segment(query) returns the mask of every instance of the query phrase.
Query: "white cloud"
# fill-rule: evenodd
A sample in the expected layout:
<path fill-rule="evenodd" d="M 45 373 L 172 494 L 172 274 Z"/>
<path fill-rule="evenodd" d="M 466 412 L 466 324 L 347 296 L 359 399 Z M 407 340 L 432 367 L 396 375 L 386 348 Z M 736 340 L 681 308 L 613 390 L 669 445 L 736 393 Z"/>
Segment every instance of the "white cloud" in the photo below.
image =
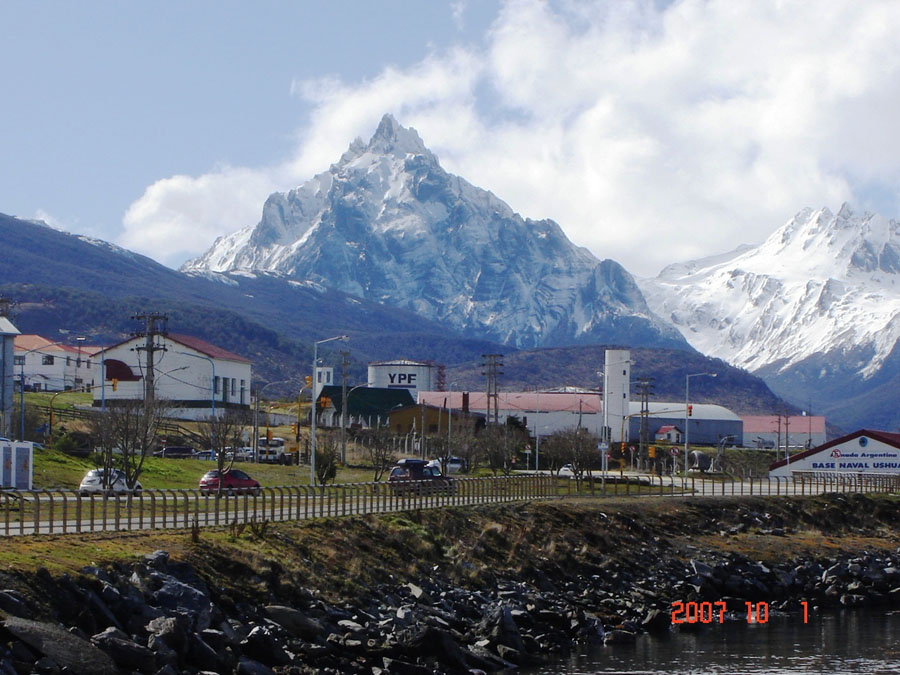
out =
<path fill-rule="evenodd" d="M 265 170 L 227 169 L 196 178 L 174 177 L 154 184 L 127 212 L 124 243 L 160 259 L 174 240 L 182 252 L 200 253 L 217 237 L 256 221 L 267 192 L 288 189 L 334 162 L 355 136 L 369 137 L 383 112 L 392 112 L 402 124 L 414 126 L 447 169 L 498 195 L 526 217 L 556 219 L 575 242 L 622 263 L 635 274 L 654 274 L 667 262 L 729 250 L 739 243 L 760 241 L 803 206 L 838 206 L 845 200 L 873 206 L 871 187 L 893 196 L 900 192 L 900 135 L 893 120 L 900 99 L 900 2 L 832 0 L 820 3 L 715 0 L 683 0 L 659 8 L 655 2 L 610 3 L 512 0 L 504 4 L 481 51 L 471 47 L 429 54 L 410 69 L 385 68 L 377 78 L 355 83 L 332 79 L 296 82 L 292 88 L 314 106 L 310 123 L 299 136 L 295 156 L 285 165 Z"/>
<path fill-rule="evenodd" d="M 207 249 L 216 237 L 232 232 L 259 219 L 264 201 L 280 182 L 275 178 L 282 172 L 278 169 L 263 170 L 223 167 L 214 172 L 197 177 L 178 175 L 158 181 L 147 188 L 142 196 L 130 206 L 124 217 L 124 231 L 117 243 L 129 249 L 148 254 L 161 263 L 176 266 L 185 259 Z"/>

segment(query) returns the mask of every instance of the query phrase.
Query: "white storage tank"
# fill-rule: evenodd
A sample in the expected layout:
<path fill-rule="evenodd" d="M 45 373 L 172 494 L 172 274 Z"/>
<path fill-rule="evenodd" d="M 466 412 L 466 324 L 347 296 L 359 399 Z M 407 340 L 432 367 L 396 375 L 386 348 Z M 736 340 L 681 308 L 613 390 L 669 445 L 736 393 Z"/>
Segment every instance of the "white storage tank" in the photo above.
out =
<path fill-rule="evenodd" d="M 418 391 L 433 391 L 437 368 L 434 364 L 407 360 L 394 360 L 390 361 L 376 362 L 368 364 L 368 386 L 379 388 L 405 389 L 411 392 L 413 400 L 417 399 Z"/>

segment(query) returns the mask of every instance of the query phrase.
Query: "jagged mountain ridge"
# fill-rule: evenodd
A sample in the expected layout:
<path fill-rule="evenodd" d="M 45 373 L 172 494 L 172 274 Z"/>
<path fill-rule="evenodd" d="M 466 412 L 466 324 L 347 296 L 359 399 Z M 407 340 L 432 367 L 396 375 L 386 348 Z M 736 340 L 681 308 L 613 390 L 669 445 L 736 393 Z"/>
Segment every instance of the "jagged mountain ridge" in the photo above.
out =
<path fill-rule="evenodd" d="M 854 396 L 857 418 L 861 414 L 889 429 L 898 419 L 881 398 L 867 399 L 866 390 L 874 391 L 897 376 L 896 348 L 900 334 L 900 223 L 873 213 L 857 214 L 846 204 L 835 214 L 826 208 L 802 210 L 757 247 L 742 247 L 729 254 L 667 267 L 655 278 L 638 281 L 652 310 L 673 323 L 697 350 L 763 376 L 778 393 L 799 402 L 814 401 L 832 410 L 839 418 L 847 414 L 843 403 Z"/>
<path fill-rule="evenodd" d="M 688 348 L 678 333 L 652 314 L 632 277 L 615 261 L 601 260 L 569 241 L 555 221 L 523 219 L 495 195 L 445 171 L 414 130 L 403 127 L 386 114 L 369 143 L 356 139 L 337 164 L 293 190 L 269 196 L 259 223 L 217 240 L 206 253 L 181 268 L 192 275 L 219 272 L 276 272 L 297 280 L 308 280 L 377 302 L 409 310 L 468 336 L 488 339 L 518 347 L 605 342 Z"/>

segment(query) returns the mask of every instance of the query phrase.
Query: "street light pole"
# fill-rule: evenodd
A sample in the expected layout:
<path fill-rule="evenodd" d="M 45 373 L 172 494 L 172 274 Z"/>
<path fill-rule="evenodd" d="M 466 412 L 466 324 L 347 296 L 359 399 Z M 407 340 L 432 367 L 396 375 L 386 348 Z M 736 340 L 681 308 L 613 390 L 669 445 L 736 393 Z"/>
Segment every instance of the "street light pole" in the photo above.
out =
<path fill-rule="evenodd" d="M 690 406 L 689 401 L 689 381 L 691 377 L 707 376 L 716 377 L 717 373 L 704 372 L 700 373 L 695 373 L 686 375 L 685 413 L 684 449 L 684 475 L 687 476 L 688 470 L 688 451 Z"/>
<path fill-rule="evenodd" d="M 314 342 L 312 374 L 312 395 L 311 418 L 310 441 L 310 483 L 312 487 L 316 485 L 315 457 L 316 449 L 316 421 L 317 383 L 316 379 L 318 364 L 317 350 L 319 344 L 337 340 L 346 341 L 350 338 L 346 335 L 340 335 Z"/>

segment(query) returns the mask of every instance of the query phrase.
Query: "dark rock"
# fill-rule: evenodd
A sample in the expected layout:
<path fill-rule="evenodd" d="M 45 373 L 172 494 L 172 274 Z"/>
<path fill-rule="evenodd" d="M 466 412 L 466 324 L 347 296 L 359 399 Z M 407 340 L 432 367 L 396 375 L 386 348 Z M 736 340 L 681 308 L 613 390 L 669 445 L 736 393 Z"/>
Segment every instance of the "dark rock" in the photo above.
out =
<path fill-rule="evenodd" d="M 157 550 L 150 554 L 144 556 L 143 561 L 149 567 L 159 570 L 164 570 L 168 564 L 169 560 L 169 555 L 167 551 L 161 550 Z"/>
<path fill-rule="evenodd" d="M 10 633 L 30 647 L 35 652 L 51 658 L 63 668 L 68 668 L 70 672 L 81 673 L 91 673 L 95 675 L 117 675 L 118 670 L 112 658 L 88 641 L 78 637 L 56 625 L 9 616 L 2 623 Z"/>
<path fill-rule="evenodd" d="M 313 642 L 324 640 L 329 630 L 319 621 L 310 617 L 298 610 L 289 607 L 278 605 L 270 605 L 265 607 L 265 612 L 267 616 L 292 634 L 302 639 Z"/>
<path fill-rule="evenodd" d="M 235 672 L 239 675 L 274 675 L 274 671 L 266 665 L 247 657 L 241 657 L 238 662 Z"/>
<path fill-rule="evenodd" d="M 615 629 L 606 633 L 604 640 L 604 644 L 630 644 L 634 642 L 636 638 L 635 633 L 619 629 Z"/>
<path fill-rule="evenodd" d="M 127 634 L 116 628 L 111 627 L 106 630 L 91 637 L 91 642 L 107 653 L 121 667 L 131 670 L 138 670 L 144 673 L 152 673 L 157 669 L 155 653 L 148 648 L 132 641 Z"/>
<path fill-rule="evenodd" d="M 432 670 L 423 666 L 385 657 L 383 661 L 385 675 L 431 675 Z"/>
<path fill-rule="evenodd" d="M 0 610 L 19 617 L 29 619 L 33 618 L 33 614 L 31 610 L 28 606 L 26 598 L 17 591 L 10 589 L 0 590 Z"/>

